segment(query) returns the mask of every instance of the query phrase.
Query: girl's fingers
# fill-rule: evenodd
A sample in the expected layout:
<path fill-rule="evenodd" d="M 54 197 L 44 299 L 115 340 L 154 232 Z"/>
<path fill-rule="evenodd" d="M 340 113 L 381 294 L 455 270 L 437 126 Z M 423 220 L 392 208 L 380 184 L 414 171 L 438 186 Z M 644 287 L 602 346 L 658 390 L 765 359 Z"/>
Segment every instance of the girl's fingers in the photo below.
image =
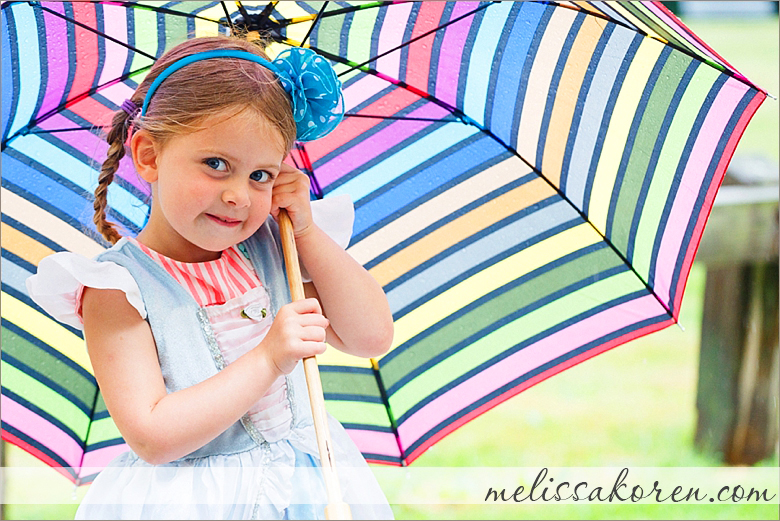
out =
<path fill-rule="evenodd" d="M 320 342 L 308 341 L 302 343 L 301 348 L 304 353 L 311 353 L 309 354 L 304 354 L 303 357 L 316 355 L 324 353 L 326 350 L 326 346 L 325 342 Z"/>
<path fill-rule="evenodd" d="M 320 342 L 325 342 L 326 336 L 325 329 L 322 327 L 308 326 L 303 328 L 301 339 L 305 341 Z"/>

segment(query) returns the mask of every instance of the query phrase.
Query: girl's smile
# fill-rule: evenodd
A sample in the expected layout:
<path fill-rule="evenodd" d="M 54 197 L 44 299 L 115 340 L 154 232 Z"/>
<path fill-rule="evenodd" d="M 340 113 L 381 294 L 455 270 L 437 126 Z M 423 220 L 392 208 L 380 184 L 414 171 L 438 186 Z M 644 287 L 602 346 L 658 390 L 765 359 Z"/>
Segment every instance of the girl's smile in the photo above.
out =
<path fill-rule="evenodd" d="M 248 238 L 263 224 L 270 212 L 273 185 L 285 155 L 280 134 L 265 118 L 250 110 L 245 110 L 233 116 L 217 115 L 202 120 L 197 131 L 175 137 L 162 144 L 155 142 L 147 132 L 138 131 L 131 142 L 139 175 L 152 185 L 152 207 L 149 222 L 137 239 L 150 248 L 168 257 L 185 262 L 202 262 L 219 258 L 223 250 Z"/>

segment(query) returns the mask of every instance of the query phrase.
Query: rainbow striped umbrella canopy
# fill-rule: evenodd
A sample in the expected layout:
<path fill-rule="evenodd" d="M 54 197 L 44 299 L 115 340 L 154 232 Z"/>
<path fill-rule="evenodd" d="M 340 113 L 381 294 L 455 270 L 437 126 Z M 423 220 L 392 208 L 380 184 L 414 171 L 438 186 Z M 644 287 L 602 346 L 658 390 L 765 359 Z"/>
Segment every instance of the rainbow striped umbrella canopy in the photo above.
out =
<path fill-rule="evenodd" d="M 380 359 L 357 359 L 332 350 L 319 358 L 329 410 L 344 424 L 369 461 L 407 465 L 439 439 L 496 404 L 562 370 L 627 341 L 675 323 L 689 270 L 717 189 L 743 130 L 765 96 L 657 2 L 273 2 L 269 3 L 173 2 L 5 2 L 2 7 L 2 336 L 2 435 L 77 480 L 88 482 L 93 476 L 80 474 L 80 467 L 100 467 L 126 448 L 101 399 L 79 331 L 56 323 L 29 299 L 23 283 L 43 256 L 66 249 L 92 257 L 107 245 L 94 235 L 90 198 L 106 148 L 100 132 L 161 53 L 189 37 L 228 32 L 230 23 L 258 31 L 271 40 L 271 56 L 290 46 L 309 46 L 331 61 L 343 82 L 348 115 L 335 133 L 295 149 L 291 159 L 313 178 L 314 197 L 351 194 L 357 215 L 350 251 L 384 287 L 395 317 L 393 349 Z M 127 157 L 110 192 L 111 218 L 132 236 L 146 220 L 148 191 L 134 175 Z"/>

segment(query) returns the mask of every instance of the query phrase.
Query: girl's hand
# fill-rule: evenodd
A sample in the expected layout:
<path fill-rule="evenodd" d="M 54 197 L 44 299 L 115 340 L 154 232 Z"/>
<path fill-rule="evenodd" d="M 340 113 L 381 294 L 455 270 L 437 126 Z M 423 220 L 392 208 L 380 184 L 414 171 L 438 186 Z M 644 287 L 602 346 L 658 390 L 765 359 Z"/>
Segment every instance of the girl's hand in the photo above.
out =
<path fill-rule="evenodd" d="M 289 374 L 294 368 L 299 359 L 324 353 L 326 346 L 325 341 L 326 335 L 325 331 L 329 324 L 328 319 L 322 315 L 322 311 L 319 301 L 314 298 L 309 298 L 287 304 L 281 307 L 274 319 L 270 329 L 260 344 L 256 347 L 266 359 L 271 369 L 281 374 Z"/>
<path fill-rule="evenodd" d="M 272 201 L 271 214 L 274 218 L 278 218 L 279 209 L 285 208 L 292 221 L 294 234 L 296 240 L 310 232 L 313 224 L 310 203 L 310 181 L 307 175 L 286 163 L 282 163 L 279 174 L 274 183 L 272 195 Z"/>

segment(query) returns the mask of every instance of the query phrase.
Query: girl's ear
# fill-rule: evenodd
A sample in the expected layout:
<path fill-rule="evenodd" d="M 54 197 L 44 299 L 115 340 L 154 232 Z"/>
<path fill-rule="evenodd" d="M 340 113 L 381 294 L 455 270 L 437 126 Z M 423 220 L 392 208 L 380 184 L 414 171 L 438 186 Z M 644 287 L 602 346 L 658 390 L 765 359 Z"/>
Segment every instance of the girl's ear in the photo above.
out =
<path fill-rule="evenodd" d="M 158 169 L 157 165 L 158 155 L 158 148 L 149 133 L 143 130 L 139 130 L 131 137 L 130 147 L 135 168 L 139 176 L 147 182 L 150 183 L 157 181 L 158 175 Z"/>

